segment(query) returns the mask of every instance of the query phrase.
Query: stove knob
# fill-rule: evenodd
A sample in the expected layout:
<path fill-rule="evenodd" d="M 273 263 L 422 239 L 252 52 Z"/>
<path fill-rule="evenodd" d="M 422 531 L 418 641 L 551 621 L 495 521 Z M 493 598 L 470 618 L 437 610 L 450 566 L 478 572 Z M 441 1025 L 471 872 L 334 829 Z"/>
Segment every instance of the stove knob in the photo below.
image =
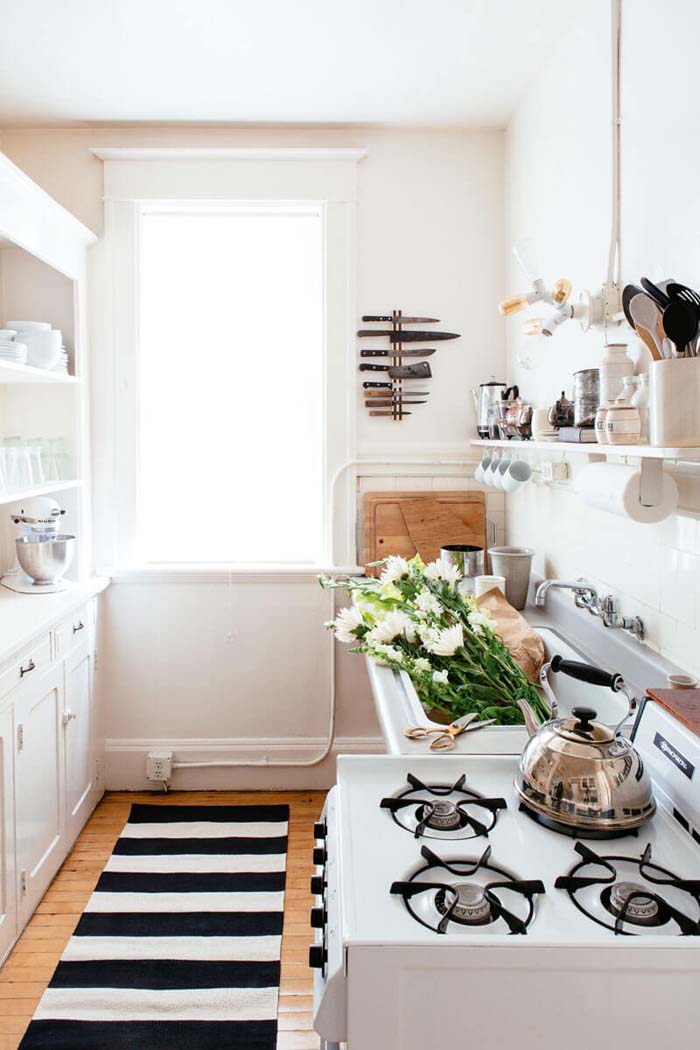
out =
<path fill-rule="evenodd" d="M 311 893 L 317 896 L 323 896 L 324 890 L 326 886 L 326 883 L 322 876 L 312 876 L 310 885 Z"/>
<path fill-rule="evenodd" d="M 327 960 L 327 951 L 323 945 L 315 944 L 309 948 L 309 967 L 316 969 L 323 969 Z"/>
<path fill-rule="evenodd" d="M 324 847 L 318 847 L 313 850 L 312 858 L 315 865 L 321 866 L 325 864 L 327 855 Z"/>
<path fill-rule="evenodd" d="M 310 912 L 310 924 L 312 928 L 321 929 L 324 927 L 326 920 L 326 913 L 325 908 L 319 907 L 313 907 Z"/>
<path fill-rule="evenodd" d="M 325 822 L 316 822 L 314 825 L 314 838 L 320 841 L 326 838 L 327 831 Z"/>

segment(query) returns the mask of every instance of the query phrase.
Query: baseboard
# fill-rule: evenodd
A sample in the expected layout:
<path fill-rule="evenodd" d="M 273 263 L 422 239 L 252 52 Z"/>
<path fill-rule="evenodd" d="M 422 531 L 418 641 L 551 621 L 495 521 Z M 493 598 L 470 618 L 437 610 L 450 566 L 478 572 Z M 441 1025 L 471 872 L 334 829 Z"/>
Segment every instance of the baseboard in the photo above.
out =
<path fill-rule="evenodd" d="M 336 737 L 330 755 L 321 764 L 310 766 L 284 766 L 285 762 L 297 763 L 310 762 L 324 751 L 326 743 L 324 738 L 301 737 L 297 738 L 112 738 L 105 741 L 105 773 L 107 790 L 158 790 L 158 785 L 145 778 L 146 756 L 151 750 L 169 750 L 181 761 L 221 761 L 248 763 L 252 765 L 175 770 L 169 786 L 172 790 L 261 789 L 317 789 L 330 787 L 335 782 L 335 759 L 340 754 L 369 754 L 384 753 L 386 749 L 382 737 L 342 737 Z"/>

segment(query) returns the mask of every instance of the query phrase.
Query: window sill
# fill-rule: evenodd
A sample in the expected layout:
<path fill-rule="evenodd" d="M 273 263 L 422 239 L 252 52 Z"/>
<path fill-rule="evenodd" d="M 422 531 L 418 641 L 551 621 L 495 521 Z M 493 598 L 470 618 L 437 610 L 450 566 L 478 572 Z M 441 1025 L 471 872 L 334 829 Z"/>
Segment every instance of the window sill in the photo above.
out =
<path fill-rule="evenodd" d="M 291 583 L 313 581 L 319 574 L 338 575 L 364 575 L 364 568 L 360 566 L 340 566 L 297 564 L 245 564 L 231 563 L 227 564 L 188 564 L 136 565 L 110 569 L 108 573 L 113 585 L 153 583 L 161 584 L 178 583 L 182 584 L 199 583 L 211 584 L 218 583 Z"/>

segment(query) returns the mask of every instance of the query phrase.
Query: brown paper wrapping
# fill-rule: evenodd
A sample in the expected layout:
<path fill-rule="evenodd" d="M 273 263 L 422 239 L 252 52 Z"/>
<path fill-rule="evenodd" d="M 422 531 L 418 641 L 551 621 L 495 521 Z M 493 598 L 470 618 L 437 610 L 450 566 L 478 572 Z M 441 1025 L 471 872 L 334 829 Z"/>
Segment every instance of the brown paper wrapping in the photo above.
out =
<path fill-rule="evenodd" d="M 476 602 L 479 608 L 489 611 L 494 621 L 495 631 L 508 649 L 513 659 L 526 675 L 530 682 L 537 684 L 539 680 L 539 673 L 546 657 L 544 643 L 541 638 L 520 613 L 511 606 L 498 588 L 494 587 L 479 597 Z"/>

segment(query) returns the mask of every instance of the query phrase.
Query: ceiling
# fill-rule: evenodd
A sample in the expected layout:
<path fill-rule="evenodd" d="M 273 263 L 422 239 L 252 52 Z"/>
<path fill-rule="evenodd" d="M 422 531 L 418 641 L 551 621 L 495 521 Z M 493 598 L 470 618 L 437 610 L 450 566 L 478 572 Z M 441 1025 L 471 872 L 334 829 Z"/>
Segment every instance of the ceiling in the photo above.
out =
<path fill-rule="evenodd" d="M 203 122 L 250 123 L 504 125 L 551 46 L 575 16 L 576 0 L 298 0 L 43 0 L 0 0 L 0 125 L 111 122 Z"/>

